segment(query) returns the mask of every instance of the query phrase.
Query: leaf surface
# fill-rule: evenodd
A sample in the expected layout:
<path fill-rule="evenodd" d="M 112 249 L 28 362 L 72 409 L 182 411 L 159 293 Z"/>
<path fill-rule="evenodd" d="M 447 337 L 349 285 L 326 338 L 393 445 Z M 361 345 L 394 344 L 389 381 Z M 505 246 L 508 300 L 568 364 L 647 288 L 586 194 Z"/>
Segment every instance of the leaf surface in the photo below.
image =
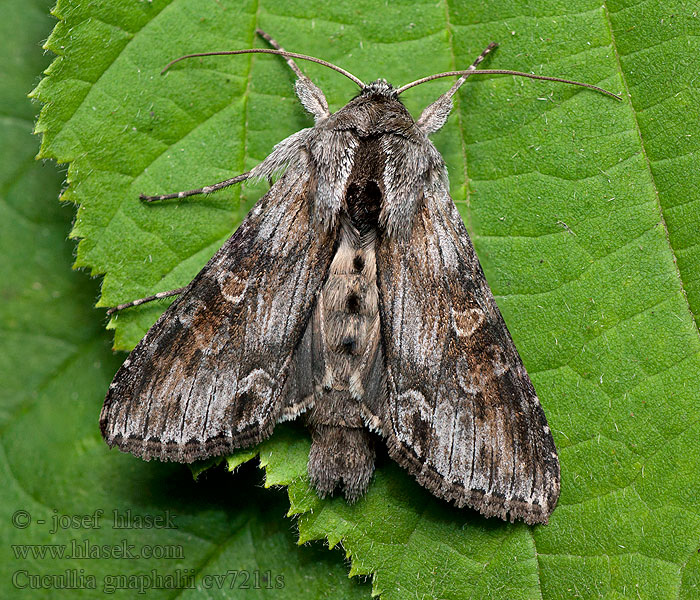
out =
<path fill-rule="evenodd" d="M 386 597 L 499 598 L 697 598 L 700 579 L 700 443 L 700 342 L 698 334 L 699 100 L 696 79 L 700 26 L 697 9 L 687 2 L 442 2 L 215 2 L 205 9 L 195 0 L 96 3 L 61 1 L 55 11 L 60 20 L 46 46 L 58 55 L 34 95 L 45 103 L 37 128 L 43 135 L 42 156 L 69 163 L 67 199 L 79 205 L 73 236 L 79 239 L 76 264 L 104 277 L 99 306 L 108 306 L 186 284 L 236 226 L 265 188 L 246 186 L 201 199 L 143 207 L 137 194 L 173 192 L 227 179 L 256 165 L 282 138 L 312 123 L 293 96 L 291 71 L 277 57 L 214 57 L 180 63 L 163 77 L 157 73 L 170 60 L 185 53 L 264 46 L 254 35 L 255 26 L 267 30 L 290 50 L 315 55 L 343 66 L 365 81 L 383 77 L 398 85 L 428 74 L 467 66 L 492 39 L 502 46 L 484 67 L 508 68 L 587 81 L 625 95 L 623 104 L 578 88 L 516 78 L 475 76 L 463 87 L 449 123 L 434 139 L 450 168 L 452 192 L 470 230 L 487 277 L 545 408 L 561 457 L 563 494 L 548 526 L 532 528 L 483 519 L 468 510 L 454 510 L 423 491 L 385 458 L 366 498 L 351 507 L 339 499 L 319 501 L 304 481 L 308 441 L 298 428 L 281 430 L 259 448 L 269 485 L 288 484 L 292 513 L 299 514 L 300 539 L 340 543 L 352 560 L 351 573 L 372 574 L 374 592 Z M 160 303 L 125 312 L 110 322 L 118 349 L 131 349 L 164 308 Z M 318 65 L 302 65 L 337 110 L 356 92 L 351 82 Z M 440 80 L 406 92 L 405 103 L 415 116 L 450 83 Z M 249 451 L 229 460 L 233 465 L 255 454 Z"/>

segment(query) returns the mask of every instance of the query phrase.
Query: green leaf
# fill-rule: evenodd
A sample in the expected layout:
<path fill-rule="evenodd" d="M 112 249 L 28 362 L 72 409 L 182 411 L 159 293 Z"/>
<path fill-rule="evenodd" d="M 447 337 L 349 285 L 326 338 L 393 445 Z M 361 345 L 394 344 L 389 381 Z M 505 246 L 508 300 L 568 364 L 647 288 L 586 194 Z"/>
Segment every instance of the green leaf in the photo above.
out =
<path fill-rule="evenodd" d="M 319 542 L 299 547 L 284 514 L 288 505 L 285 494 L 258 489 L 259 471 L 249 467 L 234 478 L 223 470 L 211 471 L 195 485 L 186 466 L 149 464 L 107 449 L 100 437 L 97 421 L 105 390 L 122 358 L 110 352 L 111 335 L 104 331 L 102 317 L 92 307 L 99 290 L 83 273 L 71 272 L 73 243 L 66 241 L 74 208 L 56 202 L 63 176 L 53 165 L 34 161 L 39 140 L 31 134 L 36 109 L 25 97 L 48 62 L 39 47 L 55 22 L 48 15 L 49 1 L 14 1 L 3 6 L 0 39 L 9 41 L 0 48 L 1 86 L 0 147 L 0 304 L 0 474 L 3 484 L 0 489 L 0 598 L 10 598 L 136 597 L 140 586 L 145 586 L 149 598 L 200 597 L 210 576 L 209 597 L 269 598 L 274 594 L 294 598 L 368 598 L 370 586 L 348 579 L 342 553 L 325 551 Z M 160 518 L 168 528 L 118 529 L 113 526 L 113 512 Z M 194 581 L 198 589 L 179 590 L 162 578 L 162 589 L 147 589 L 155 574 L 165 578 L 179 572 L 186 587 Z M 135 560 L 128 555 L 105 556 L 114 547 L 118 553 L 124 547 L 135 556 L 149 550 L 164 557 Z M 81 556 L 87 545 L 103 558 Z M 55 517 L 62 526 L 52 533 Z M 88 516 L 84 523 L 70 518 Z M 89 588 L 93 577 L 96 589 Z"/>
<path fill-rule="evenodd" d="M 486 67 L 515 69 L 591 82 L 623 94 L 623 103 L 578 88 L 509 77 L 473 77 L 462 89 L 449 124 L 434 138 L 450 169 L 452 193 L 468 225 L 490 283 L 545 408 L 562 459 L 562 496 L 548 526 L 530 527 L 487 520 L 437 501 L 384 457 L 367 497 L 350 507 L 341 499 L 319 501 L 304 480 L 308 441 L 297 427 L 279 431 L 259 448 L 269 485 L 287 485 L 302 541 L 327 538 L 331 546 L 340 543 L 352 561 L 351 573 L 373 574 L 373 591 L 386 598 L 431 597 L 566 598 L 570 597 L 697 598 L 700 581 L 700 451 L 699 246 L 697 56 L 700 49 L 700 20 L 695 7 L 683 2 L 491 2 L 216 2 L 205 9 L 195 1 L 96 2 L 61 1 L 55 11 L 60 20 L 46 46 L 59 56 L 34 94 L 45 104 L 37 128 L 43 135 L 41 155 L 70 163 L 65 198 L 79 205 L 73 236 L 79 239 L 76 264 L 103 276 L 101 307 L 185 285 L 231 232 L 264 189 L 247 187 L 184 202 L 143 207 L 137 194 L 180 191 L 225 179 L 257 165 L 277 141 L 311 123 L 294 98 L 291 73 L 282 60 L 270 56 L 214 57 L 181 63 L 161 77 L 158 71 L 170 60 L 185 53 L 259 46 L 254 27 L 263 27 L 290 50 L 315 55 L 343 66 L 364 80 L 384 77 L 399 85 L 429 73 L 467 67 L 491 39 L 502 44 Z M 131 349 L 164 308 L 162 303 L 126 312 L 111 320 L 117 348 Z M 353 83 L 318 65 L 302 65 L 325 92 L 334 110 L 356 93 Z M 449 85 L 441 80 L 407 91 L 405 102 L 414 115 Z M 249 452 L 230 460 L 233 465 L 251 456 Z"/>

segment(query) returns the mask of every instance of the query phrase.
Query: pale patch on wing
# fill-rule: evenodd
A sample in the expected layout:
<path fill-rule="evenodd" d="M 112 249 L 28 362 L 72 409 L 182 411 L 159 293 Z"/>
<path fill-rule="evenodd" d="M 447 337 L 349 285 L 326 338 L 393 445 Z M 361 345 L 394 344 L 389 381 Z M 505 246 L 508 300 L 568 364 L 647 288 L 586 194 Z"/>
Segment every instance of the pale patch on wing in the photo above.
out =
<path fill-rule="evenodd" d="M 215 275 L 220 286 L 223 297 L 232 304 L 239 304 L 243 299 L 248 289 L 249 283 L 248 278 L 242 278 L 229 271 L 223 271 L 223 270 Z"/>
<path fill-rule="evenodd" d="M 271 410 L 275 399 L 274 394 L 275 381 L 265 370 L 258 368 L 252 371 L 245 377 L 241 381 L 237 390 L 237 396 L 240 397 L 247 395 L 250 399 L 249 401 L 254 408 L 250 412 L 247 419 L 240 419 L 236 427 L 238 431 L 242 431 L 247 427 L 255 423 L 264 421 Z"/>
<path fill-rule="evenodd" d="M 454 329 L 456 333 L 459 337 L 470 337 L 485 321 L 485 317 L 483 311 L 479 308 L 468 308 L 461 310 L 453 306 L 451 309 Z"/>
<path fill-rule="evenodd" d="M 423 442 L 426 438 L 426 433 L 431 427 L 432 408 L 420 390 L 411 389 L 397 396 L 395 408 L 396 418 L 395 426 L 398 438 L 403 442 L 411 446 L 418 456 L 422 456 L 427 449 L 423 447 Z"/>

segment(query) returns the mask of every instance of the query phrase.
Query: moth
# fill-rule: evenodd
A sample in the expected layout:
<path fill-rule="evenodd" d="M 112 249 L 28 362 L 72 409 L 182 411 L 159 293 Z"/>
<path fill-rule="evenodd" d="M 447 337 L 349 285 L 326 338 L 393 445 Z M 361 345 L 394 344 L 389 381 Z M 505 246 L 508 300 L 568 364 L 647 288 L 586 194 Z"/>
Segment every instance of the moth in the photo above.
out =
<path fill-rule="evenodd" d="M 321 497 L 340 489 L 350 503 L 366 493 L 374 470 L 376 440 L 383 440 L 391 457 L 436 496 L 491 517 L 545 524 L 557 503 L 560 487 L 560 469 L 554 441 L 538 398 L 490 290 L 465 227 L 449 193 L 445 162 L 428 137 L 444 125 L 452 109 L 452 96 L 496 44 L 490 44 L 469 69 L 425 77 L 397 89 L 382 79 L 366 84 L 343 69 L 316 58 L 284 51 L 266 32 L 258 31 L 274 48 L 195 54 L 176 59 L 223 54 L 266 53 L 282 55 L 297 76 L 295 92 L 316 123 L 278 143 L 264 161 L 247 173 L 205 188 L 158 196 L 141 196 L 147 202 L 212 192 L 247 179 L 268 178 L 272 185 L 229 239 L 188 286 L 117 306 L 111 312 L 167 296 L 178 296 L 123 363 L 110 386 L 100 416 L 101 432 L 108 445 L 144 458 L 189 463 L 259 443 L 271 435 L 276 424 L 303 416 L 312 437 L 307 476 Z M 332 115 L 323 92 L 295 65 L 294 58 L 318 62 L 349 77 L 361 88 L 357 96 Z M 398 98 L 404 91 L 424 81 L 458 75 L 458 81 L 414 120 Z M 589 84 L 510 71 L 480 69 L 481 73 L 506 73 L 581 85 L 611 94 Z"/>

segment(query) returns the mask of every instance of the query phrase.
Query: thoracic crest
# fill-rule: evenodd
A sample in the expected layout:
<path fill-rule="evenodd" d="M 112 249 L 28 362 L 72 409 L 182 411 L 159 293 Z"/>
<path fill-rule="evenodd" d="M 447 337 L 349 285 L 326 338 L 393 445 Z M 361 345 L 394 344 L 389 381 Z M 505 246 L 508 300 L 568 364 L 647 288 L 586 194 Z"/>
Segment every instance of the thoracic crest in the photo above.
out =
<path fill-rule="evenodd" d="M 362 94 L 367 95 L 375 94 L 390 97 L 388 98 L 398 99 L 398 92 L 384 79 L 378 79 L 366 85 L 362 91 Z"/>

